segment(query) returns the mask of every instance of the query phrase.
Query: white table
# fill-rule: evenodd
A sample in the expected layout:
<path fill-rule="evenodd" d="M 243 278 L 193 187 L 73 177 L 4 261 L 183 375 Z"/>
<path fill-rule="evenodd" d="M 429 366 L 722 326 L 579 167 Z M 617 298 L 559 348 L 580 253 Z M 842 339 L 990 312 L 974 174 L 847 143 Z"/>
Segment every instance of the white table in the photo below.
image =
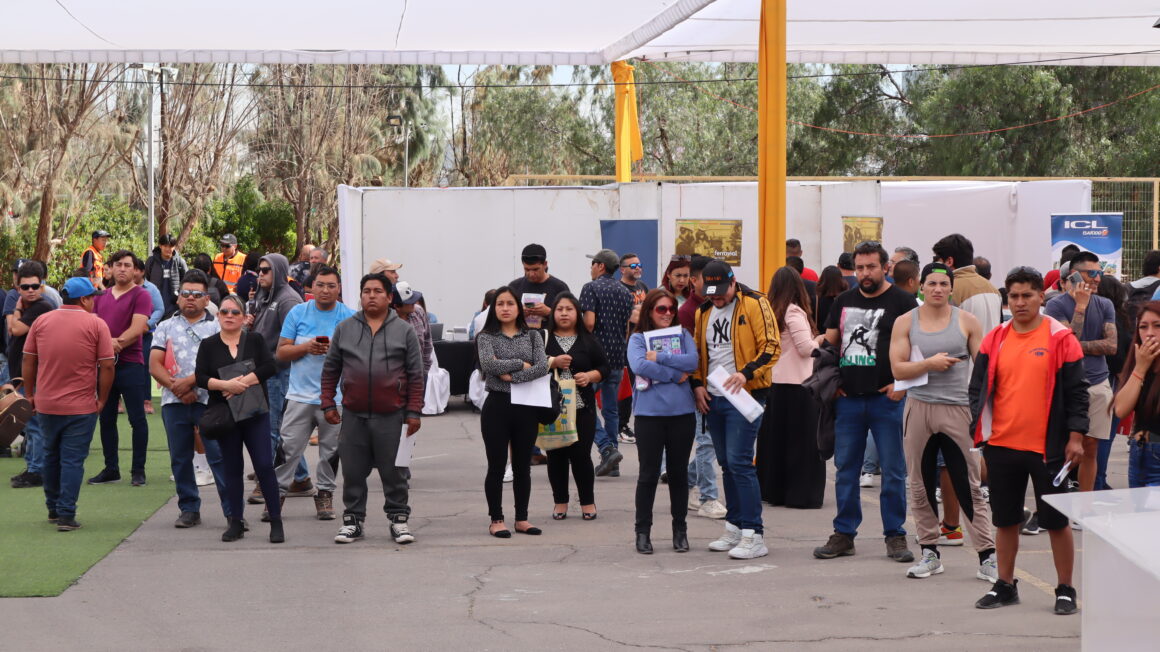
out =
<path fill-rule="evenodd" d="M 1084 650 L 1160 650 L 1160 539 L 1160 487 L 1060 494 L 1045 497 L 1048 503 L 1083 526 L 1082 585 L 1082 646 Z"/>

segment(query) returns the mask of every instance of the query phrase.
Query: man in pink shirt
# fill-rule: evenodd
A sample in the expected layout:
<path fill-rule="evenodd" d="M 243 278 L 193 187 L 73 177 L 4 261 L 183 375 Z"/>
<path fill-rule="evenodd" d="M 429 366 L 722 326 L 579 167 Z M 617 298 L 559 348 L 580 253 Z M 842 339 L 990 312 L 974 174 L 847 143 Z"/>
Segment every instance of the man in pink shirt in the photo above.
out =
<path fill-rule="evenodd" d="M 81 527 L 75 517 L 79 492 L 98 414 L 107 402 L 114 375 L 113 342 L 106 322 L 92 314 L 95 295 L 100 294 L 86 278 L 70 278 L 60 290 L 64 305 L 59 309 L 43 315 L 33 323 L 24 345 L 22 369 L 26 396 L 38 414 L 45 448 L 43 478 L 49 521 L 56 523 L 59 531 L 71 531 Z"/>

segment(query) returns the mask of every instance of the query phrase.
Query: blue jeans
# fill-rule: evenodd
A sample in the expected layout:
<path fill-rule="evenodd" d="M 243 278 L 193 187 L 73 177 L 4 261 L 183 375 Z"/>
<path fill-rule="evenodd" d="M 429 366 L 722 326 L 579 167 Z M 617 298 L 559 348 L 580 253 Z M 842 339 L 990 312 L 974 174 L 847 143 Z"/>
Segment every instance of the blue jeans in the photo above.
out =
<path fill-rule="evenodd" d="M 751 423 L 723 397 L 710 395 L 710 410 L 707 416 L 708 427 L 721 471 L 725 494 L 727 511 L 726 521 L 741 529 L 750 529 L 763 534 L 761 494 L 754 465 L 755 444 L 762 417 Z"/>
<path fill-rule="evenodd" d="M 270 377 L 267 382 L 269 413 L 270 432 L 272 440 L 272 453 L 276 461 L 278 457 L 278 448 L 281 441 L 280 431 L 286 396 L 288 388 L 291 369 L 287 368 Z M 295 472 L 294 480 L 300 482 L 309 478 L 309 469 L 303 456 Z"/>
<path fill-rule="evenodd" d="M 602 406 L 601 411 L 602 420 L 597 421 L 594 440 L 598 451 L 604 451 L 607 447 L 617 448 L 617 435 L 619 431 L 618 398 L 619 387 L 623 373 L 623 368 L 610 369 L 610 377 L 598 383 Z"/>
<path fill-rule="evenodd" d="M 145 392 L 144 383 L 145 367 L 142 363 L 123 362 L 116 365 L 112 386 L 108 399 L 100 415 L 100 434 L 104 458 L 104 467 L 111 470 L 119 470 L 118 402 L 123 399 L 125 410 L 132 430 L 132 446 L 131 471 L 144 472 L 149 438 L 148 425 L 144 409 Z"/>
<path fill-rule="evenodd" d="M 1147 443 L 1142 446 L 1134 442 L 1130 446 L 1128 472 L 1129 488 L 1160 486 L 1160 443 Z"/>
<path fill-rule="evenodd" d="M 905 535 L 904 523 L 906 511 L 906 467 L 903 449 L 902 420 L 904 401 L 891 401 L 885 394 L 865 397 L 841 397 L 837 399 L 835 429 L 836 498 L 837 512 L 833 525 L 836 532 L 855 537 L 862 520 L 859 479 L 863 463 L 867 438 L 865 432 L 870 431 L 878 450 L 882 472 L 880 508 L 885 537 Z"/>
<path fill-rule="evenodd" d="M 194 428 L 198 423 L 206 408 L 205 404 L 195 402 L 189 405 L 179 403 L 163 405 L 161 415 L 166 431 L 171 461 L 171 467 L 177 491 L 179 508 L 183 512 L 200 512 L 201 500 L 195 477 L 193 461 L 194 455 Z M 216 440 L 202 439 L 207 459 L 214 478 L 224 515 L 228 518 L 230 514 L 227 504 L 224 469 L 220 447 Z"/>
<path fill-rule="evenodd" d="M 690 491 L 695 486 L 699 488 L 699 496 L 701 502 L 718 499 L 718 492 L 716 480 L 716 471 L 714 467 L 715 451 L 712 440 L 707 427 L 707 419 L 706 415 L 696 414 L 697 423 L 694 431 L 695 439 L 695 450 L 694 455 L 688 466 L 688 487 Z"/>
<path fill-rule="evenodd" d="M 25 424 L 23 432 L 25 437 L 24 450 L 25 461 L 28 473 L 42 473 L 44 462 L 44 449 L 43 436 L 38 415 L 34 413 L 29 421 Z M 21 397 L 25 395 L 23 388 L 19 390 Z"/>
<path fill-rule="evenodd" d="M 75 517 L 80 489 L 84 478 L 84 462 L 88 456 L 97 420 L 97 413 L 78 415 L 54 415 L 39 413 L 44 441 L 44 467 L 42 475 L 47 509 L 63 517 Z"/>
<path fill-rule="evenodd" d="M 861 473 L 866 474 L 875 474 L 880 472 L 879 457 L 878 450 L 871 433 L 867 432 L 866 437 L 866 448 L 863 460 Z"/>

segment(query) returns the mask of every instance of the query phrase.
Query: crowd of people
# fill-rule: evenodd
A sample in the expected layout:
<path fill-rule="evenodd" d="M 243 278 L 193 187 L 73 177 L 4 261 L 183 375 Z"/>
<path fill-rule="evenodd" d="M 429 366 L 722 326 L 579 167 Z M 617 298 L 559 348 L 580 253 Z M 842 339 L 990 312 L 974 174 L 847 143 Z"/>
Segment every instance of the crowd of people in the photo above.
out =
<path fill-rule="evenodd" d="M 597 520 L 596 479 L 620 477 L 623 445 L 636 445 L 635 550 L 650 555 L 657 488 L 667 482 L 673 550 L 688 552 L 688 513 L 724 521 L 723 532 L 706 547 L 740 560 L 765 556 L 763 503 L 807 510 L 823 507 L 827 459 L 834 458 L 836 510 L 828 540 L 812 552 L 818 560 L 853 555 L 862 519 L 861 490 L 878 483 L 885 554 L 918 580 L 945 572 L 939 546 L 961 546 L 968 537 L 979 557 L 974 576 L 992 585 L 975 606 L 989 609 L 1019 602 L 1015 565 L 1020 536 L 1048 531 L 1058 575 L 1054 612 L 1067 615 L 1078 610 L 1072 579 L 1075 525 L 1043 499 L 1054 493 L 1107 489 L 1107 461 L 1117 430 L 1129 435 L 1129 486 L 1160 486 L 1160 250 L 1146 254 L 1142 278 L 1125 285 L 1103 273 L 1097 256 L 1071 247 L 1047 277 L 1029 266 L 1015 267 L 994 287 L 989 264 L 960 233 L 934 242 L 929 264 L 912 248 L 864 241 L 818 273 L 804 266 L 800 241 L 788 240 L 786 265 L 775 272 L 764 292 L 739 282 L 730 264 L 697 254 L 674 256 L 663 271 L 661 287 L 649 289 L 640 256 L 603 249 L 590 256 L 590 277 L 577 294 L 550 273 L 546 248 L 531 243 L 520 253 L 524 275 L 487 292 L 470 329 L 482 384 L 480 431 L 487 465 L 484 484 L 491 536 L 540 535 L 530 513 L 533 463 L 546 462 L 555 520 L 568 518 L 571 473 L 583 520 Z M 15 488 L 43 487 L 49 519 L 61 531 L 76 530 L 83 466 L 99 423 L 104 461 L 91 486 L 120 481 L 118 414 L 123 409 L 131 428 L 130 483 L 144 486 L 151 380 L 162 387 L 161 408 L 180 511 L 176 528 L 201 524 L 199 484 L 214 484 L 228 525 L 221 540 L 236 541 L 247 533 L 244 446 L 252 468 L 249 504 L 262 504 L 271 543 L 286 541 L 281 509 L 287 496 L 313 496 L 318 520 L 338 519 L 333 496 L 342 477 L 342 524 L 334 540 L 347 545 L 364 537 L 370 473 L 378 469 L 390 535 L 397 544 L 416 540 L 408 525 L 410 470 L 396 461 L 400 446 L 419 430 L 433 346 L 423 294 L 399 277 L 402 264 L 377 259 L 360 279 L 357 312 L 341 301 L 341 276 L 322 249 L 304 246 L 293 265 L 281 253 L 239 253 L 234 235 L 221 236 L 221 253 L 183 259 L 166 235 L 146 261 L 126 249 L 107 254 L 110 233 L 97 230 L 76 271 L 56 290 L 48 286 L 43 262 L 18 259 L 5 305 L 7 374 L 36 410 L 24 430 L 27 469 L 10 481 Z M 575 443 L 545 451 L 537 448 L 546 408 L 526 403 L 521 386 L 550 376 L 574 384 Z M 510 481 L 515 502 L 510 530 L 504 508 L 504 484 Z M 909 509 L 916 525 L 917 559 L 904 526 Z M 317 442 L 319 461 L 311 474 L 303 452 Z M 1034 505 L 1024 505 L 1030 480 Z"/>

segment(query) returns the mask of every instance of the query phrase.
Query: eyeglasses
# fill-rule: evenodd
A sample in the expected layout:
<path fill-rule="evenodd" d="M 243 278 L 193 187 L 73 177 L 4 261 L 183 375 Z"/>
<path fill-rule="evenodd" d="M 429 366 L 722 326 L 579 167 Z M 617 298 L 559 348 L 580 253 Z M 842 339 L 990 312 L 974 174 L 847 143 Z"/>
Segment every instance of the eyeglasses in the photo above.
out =
<path fill-rule="evenodd" d="M 34 284 L 20 284 L 19 288 L 24 291 L 30 291 L 39 290 L 42 286 L 38 282 Z"/>
<path fill-rule="evenodd" d="M 203 291 L 185 290 L 180 290 L 180 296 L 184 298 L 191 298 L 198 299 L 207 296 L 207 293 Z"/>
<path fill-rule="evenodd" d="M 219 243 L 219 246 L 222 248 L 226 248 L 235 246 L 229 243 Z"/>
<path fill-rule="evenodd" d="M 219 314 L 229 316 L 239 316 L 243 314 L 242 310 L 230 308 L 224 308 L 219 310 Z"/>
<path fill-rule="evenodd" d="M 339 287 L 337 283 L 325 283 L 315 282 L 311 287 L 316 290 L 333 290 Z"/>
<path fill-rule="evenodd" d="M 269 273 L 273 270 L 272 269 L 271 267 L 259 267 L 257 270 L 259 274 L 264 274 Z"/>
<path fill-rule="evenodd" d="M 672 314 L 676 313 L 676 308 L 672 306 L 663 304 L 654 306 L 654 312 L 664 315 L 667 314 Z"/>
<path fill-rule="evenodd" d="M 644 266 L 640 263 L 632 263 L 621 266 L 623 267 L 635 269 L 640 269 Z"/>

